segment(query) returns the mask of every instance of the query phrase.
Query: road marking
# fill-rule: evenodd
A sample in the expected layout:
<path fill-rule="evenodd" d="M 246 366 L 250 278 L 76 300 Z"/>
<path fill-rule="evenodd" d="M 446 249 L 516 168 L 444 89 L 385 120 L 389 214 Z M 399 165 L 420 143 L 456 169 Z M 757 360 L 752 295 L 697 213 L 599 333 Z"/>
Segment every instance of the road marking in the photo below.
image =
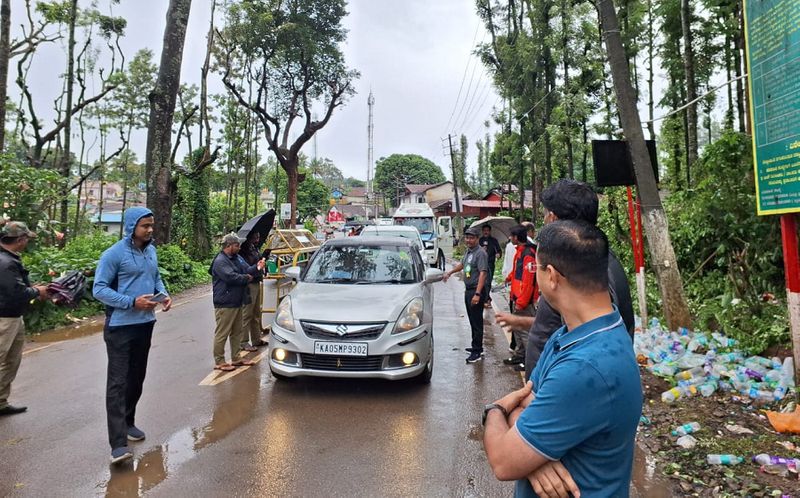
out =
<path fill-rule="evenodd" d="M 213 371 L 204 378 L 198 385 L 203 386 L 214 386 L 236 376 L 244 371 L 248 370 L 252 366 L 243 366 L 235 369 L 235 370 L 228 372 Z M 257 364 L 266 356 L 267 351 L 263 351 L 249 359 Z M 241 358 L 243 355 L 239 354 Z"/>
<path fill-rule="evenodd" d="M 52 343 L 42 346 L 25 351 L 23 351 L 22 355 L 24 356 L 50 347 L 59 343 L 55 342 L 57 343 Z"/>

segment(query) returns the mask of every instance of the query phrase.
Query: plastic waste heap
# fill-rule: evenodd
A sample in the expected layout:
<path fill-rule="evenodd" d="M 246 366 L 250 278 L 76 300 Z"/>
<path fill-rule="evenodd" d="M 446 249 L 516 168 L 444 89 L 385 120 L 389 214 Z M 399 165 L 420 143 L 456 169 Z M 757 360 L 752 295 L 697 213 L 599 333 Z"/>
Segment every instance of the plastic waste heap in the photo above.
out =
<path fill-rule="evenodd" d="M 638 360 L 654 374 L 673 382 L 676 386 L 662 393 L 662 402 L 672 403 L 682 399 L 698 395 L 707 397 L 718 391 L 738 393 L 759 403 L 766 404 L 782 400 L 794 387 L 794 365 L 792 356 L 783 360 L 758 356 L 747 356 L 736 349 L 736 341 L 718 332 L 711 333 L 693 332 L 681 327 L 676 333 L 662 328 L 657 318 L 652 318 L 648 329 L 635 336 L 634 347 Z"/>

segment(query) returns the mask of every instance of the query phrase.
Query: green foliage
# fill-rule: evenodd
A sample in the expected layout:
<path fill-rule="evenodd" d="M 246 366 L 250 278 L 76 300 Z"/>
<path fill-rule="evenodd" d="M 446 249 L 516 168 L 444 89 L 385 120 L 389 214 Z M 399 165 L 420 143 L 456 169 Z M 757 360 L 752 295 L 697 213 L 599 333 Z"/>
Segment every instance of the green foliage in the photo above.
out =
<path fill-rule="evenodd" d="M 26 222 L 31 227 L 39 226 L 45 220 L 47 211 L 53 202 L 58 201 L 62 181 L 57 172 L 50 170 L 27 167 L 16 157 L 9 154 L 1 154 L 0 159 L 0 205 L 2 209 L 1 214 L 7 218 Z"/>
<path fill-rule="evenodd" d="M 300 215 L 299 219 L 302 220 L 316 216 L 327 206 L 331 191 L 323 182 L 312 177 L 306 177 L 306 179 L 298 185 L 297 200 L 297 208 Z"/>
<path fill-rule="evenodd" d="M 74 319 L 80 319 L 101 313 L 105 306 L 92 297 L 91 292 L 96 266 L 102 252 L 115 243 L 116 237 L 98 232 L 88 235 L 76 237 L 70 240 L 62 250 L 54 246 L 40 247 L 30 247 L 23 255 L 23 263 L 30 272 L 31 283 L 46 283 L 64 272 L 75 270 L 82 271 L 87 277 L 87 293 L 76 308 L 72 309 L 56 306 L 49 302 L 35 301 L 25 316 L 26 326 L 29 332 L 36 332 L 50 329 L 70 323 Z M 206 262 L 194 262 L 175 245 L 157 246 L 159 266 L 166 287 L 173 294 L 208 281 L 207 267 Z"/>
<path fill-rule="evenodd" d="M 421 156 L 414 154 L 394 154 L 377 160 L 375 171 L 375 179 L 376 189 L 383 193 L 385 199 L 393 199 L 393 205 L 397 205 L 398 195 L 398 189 L 402 193 L 404 184 L 436 184 L 445 181 L 445 177 L 440 167 L 431 161 Z"/>
<path fill-rule="evenodd" d="M 192 287 L 201 283 L 207 282 L 210 278 L 207 272 L 208 268 L 205 262 L 197 262 L 193 261 L 183 252 L 179 246 L 171 244 L 157 246 L 159 268 L 166 287 L 171 294 L 177 293 Z"/>
<path fill-rule="evenodd" d="M 207 169 L 198 175 L 190 177 L 182 175 L 178 178 L 178 192 L 173 214 L 174 218 L 172 226 L 173 242 L 177 243 L 190 257 L 196 260 L 204 260 L 211 254 L 210 235 L 210 171 Z M 194 155 L 202 154 L 204 149 L 198 149 Z"/>
<path fill-rule="evenodd" d="M 758 353 L 775 344 L 786 344 L 789 338 L 779 226 L 775 218 L 756 216 L 750 139 L 746 135 L 728 132 L 704 150 L 694 168 L 695 188 L 674 192 L 664 200 L 674 247 L 683 278 L 685 291 L 698 330 L 721 330 L 740 341 L 743 347 L 753 353 Z M 636 289 L 632 270 L 633 266 L 625 188 L 604 188 L 598 225 L 607 233 L 612 248 L 629 274 L 631 288 Z M 660 292 L 649 259 L 646 263 L 648 311 L 652 317 L 661 314 Z"/>

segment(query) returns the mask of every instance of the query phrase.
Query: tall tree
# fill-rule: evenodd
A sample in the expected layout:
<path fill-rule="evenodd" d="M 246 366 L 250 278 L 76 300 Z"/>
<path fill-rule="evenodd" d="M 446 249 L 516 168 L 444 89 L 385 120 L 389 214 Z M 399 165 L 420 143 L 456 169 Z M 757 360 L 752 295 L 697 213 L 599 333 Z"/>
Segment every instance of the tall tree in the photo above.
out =
<path fill-rule="evenodd" d="M 10 0 L 3 0 L 0 4 L 0 153 L 4 150 L 5 138 L 6 105 L 7 93 L 8 70 L 10 55 L 10 25 L 11 11 Z"/>
<path fill-rule="evenodd" d="M 155 240 L 170 241 L 173 185 L 171 159 L 172 155 L 171 147 L 172 127 L 177 95 L 180 83 L 180 75 L 186 30 L 191 6 L 191 0 L 170 0 L 167 11 L 160 65 L 155 88 L 149 95 L 150 107 L 146 152 L 147 184 L 147 206 L 156 213 L 154 233 Z"/>
<path fill-rule="evenodd" d="M 69 10 L 69 24 L 67 64 L 66 87 L 66 99 L 63 150 L 60 167 L 61 174 L 64 179 L 64 190 L 62 193 L 60 216 L 61 230 L 65 231 L 68 224 L 68 220 L 69 182 L 71 174 L 71 131 L 74 81 L 75 77 L 74 71 L 75 61 L 74 52 L 76 43 L 75 36 L 75 29 L 78 11 L 77 6 L 77 0 L 71 0 Z M 63 237 L 61 241 L 62 246 L 66 241 Z"/>
<path fill-rule="evenodd" d="M 375 175 L 374 181 L 377 189 L 383 194 L 384 200 L 393 200 L 393 205 L 398 205 L 406 184 L 434 184 L 446 181 L 445 177 L 440 167 L 428 159 L 414 154 L 394 154 L 381 158 L 376 162 Z"/>
<path fill-rule="evenodd" d="M 681 0 L 681 6 L 680 10 L 684 52 L 683 57 L 685 71 L 686 93 L 687 102 L 691 102 L 686 109 L 687 131 L 687 183 L 689 179 L 689 172 L 692 165 L 697 159 L 698 153 L 698 127 L 697 104 L 693 102 L 697 96 L 697 82 L 695 76 L 695 61 L 694 46 L 691 27 L 693 18 L 693 13 L 689 0 Z"/>
<path fill-rule="evenodd" d="M 636 103 L 636 97 L 630 79 L 630 71 L 621 38 L 617 16 L 612 0 L 597 0 L 597 7 L 616 94 L 621 123 L 628 143 L 636 178 L 638 192 L 642 202 L 643 220 L 649 248 L 661 290 L 663 305 L 668 325 L 673 331 L 682 326 L 691 327 L 691 320 L 680 273 L 669 233 L 666 216 L 659 195 L 648 152 L 646 146 Z"/>
<path fill-rule="evenodd" d="M 352 82 L 359 74 L 347 68 L 340 45 L 346 40 L 346 32 L 341 23 L 346 13 L 345 0 L 276 0 L 258 1 L 249 0 L 228 6 L 227 26 L 219 35 L 224 84 L 242 106 L 254 113 L 260 121 L 269 147 L 288 176 L 288 200 L 292 206 L 291 225 L 296 224 L 297 186 L 305 177 L 299 172 L 299 154 L 301 149 L 314 135 L 328 123 L 335 109 L 343 105 L 354 92 Z M 314 103 L 321 102 L 324 108 L 322 119 L 315 119 L 312 110 Z M 298 118 L 302 124 L 299 134 L 292 136 L 292 126 Z M 251 96 L 244 91 L 251 82 L 255 87 L 255 95 Z"/>

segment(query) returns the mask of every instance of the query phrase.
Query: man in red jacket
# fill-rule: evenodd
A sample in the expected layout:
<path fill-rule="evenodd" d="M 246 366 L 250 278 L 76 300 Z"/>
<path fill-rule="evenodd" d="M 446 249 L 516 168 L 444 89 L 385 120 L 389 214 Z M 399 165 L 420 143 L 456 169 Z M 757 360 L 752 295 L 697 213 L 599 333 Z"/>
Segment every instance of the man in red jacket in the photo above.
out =
<path fill-rule="evenodd" d="M 510 237 L 516 248 L 512 270 L 505 280 L 511 283 L 510 302 L 513 314 L 519 316 L 525 316 L 530 317 L 535 315 L 534 303 L 538 297 L 538 291 L 535 277 L 536 267 L 536 253 L 535 248 L 528 239 L 528 232 L 527 227 L 520 225 L 511 230 Z M 524 365 L 528 332 L 526 327 L 512 329 L 516 348 L 511 357 L 504 360 L 505 365 L 513 365 L 514 371 L 524 371 Z"/>

